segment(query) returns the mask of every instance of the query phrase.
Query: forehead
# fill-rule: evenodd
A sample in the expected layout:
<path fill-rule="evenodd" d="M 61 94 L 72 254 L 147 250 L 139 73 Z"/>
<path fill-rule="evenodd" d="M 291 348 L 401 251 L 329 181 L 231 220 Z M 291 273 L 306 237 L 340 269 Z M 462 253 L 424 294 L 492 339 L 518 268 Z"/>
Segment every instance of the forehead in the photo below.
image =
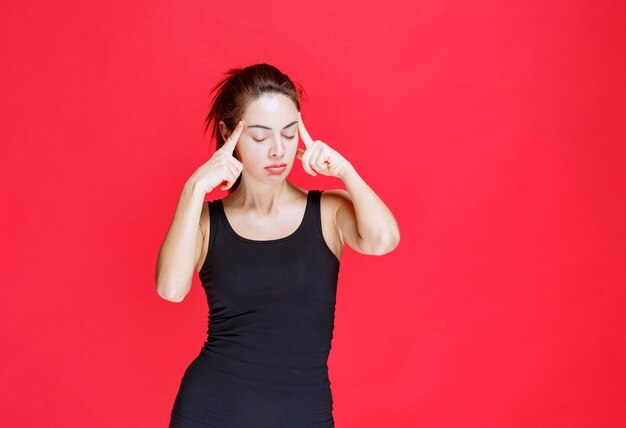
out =
<path fill-rule="evenodd" d="M 265 94 L 260 97 L 249 104 L 243 117 L 247 124 L 260 124 L 275 129 L 280 129 L 286 125 L 289 121 L 297 120 L 297 115 L 298 111 L 294 102 L 289 98 L 281 94 Z"/>

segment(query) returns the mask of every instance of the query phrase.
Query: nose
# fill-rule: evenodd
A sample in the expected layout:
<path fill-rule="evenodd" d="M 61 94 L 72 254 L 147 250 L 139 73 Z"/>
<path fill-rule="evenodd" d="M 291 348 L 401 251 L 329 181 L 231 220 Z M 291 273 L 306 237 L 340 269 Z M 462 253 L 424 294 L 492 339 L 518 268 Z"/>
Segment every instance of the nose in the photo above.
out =
<path fill-rule="evenodd" d="M 280 136 L 274 138 L 274 142 L 271 147 L 271 153 L 272 158 L 278 159 L 282 158 L 285 154 L 286 153 L 286 149 L 282 140 Z"/>

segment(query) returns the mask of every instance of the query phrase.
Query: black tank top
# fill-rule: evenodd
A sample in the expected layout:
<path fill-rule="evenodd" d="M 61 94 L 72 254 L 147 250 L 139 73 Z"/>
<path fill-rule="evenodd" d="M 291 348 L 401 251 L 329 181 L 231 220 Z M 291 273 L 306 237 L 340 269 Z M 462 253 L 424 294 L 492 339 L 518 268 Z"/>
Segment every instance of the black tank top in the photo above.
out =
<path fill-rule="evenodd" d="M 252 240 L 238 235 L 229 223 L 221 199 L 208 202 L 210 213 L 210 233 L 208 254 L 198 274 L 206 293 L 209 310 L 208 335 L 199 355 L 186 371 L 172 413 L 172 420 L 185 421 L 191 426 L 190 419 L 201 425 L 226 427 L 245 426 L 272 426 L 327 427 L 334 426 L 332 415 L 332 399 L 327 363 L 333 335 L 336 293 L 340 262 L 327 245 L 322 235 L 320 204 L 322 190 L 309 190 L 304 216 L 298 228 L 288 236 L 270 240 Z"/>

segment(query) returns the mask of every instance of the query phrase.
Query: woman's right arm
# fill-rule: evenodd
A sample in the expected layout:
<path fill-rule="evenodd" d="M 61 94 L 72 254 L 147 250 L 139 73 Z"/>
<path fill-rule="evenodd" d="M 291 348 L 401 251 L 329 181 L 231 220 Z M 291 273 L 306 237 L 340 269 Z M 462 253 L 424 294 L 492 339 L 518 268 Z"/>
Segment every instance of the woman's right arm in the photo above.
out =
<path fill-rule="evenodd" d="M 184 185 L 174 217 L 159 251 L 156 268 L 156 287 L 158 295 L 169 301 L 176 302 L 181 302 L 191 288 L 193 278 L 194 268 L 198 263 L 201 253 L 203 237 L 200 220 L 204 203 L 204 197 L 219 185 L 222 190 L 230 189 L 243 170 L 243 164 L 232 155 L 239 138 L 246 124 L 242 119 L 221 148 L 217 150 L 209 160 L 198 168 Z"/>
<path fill-rule="evenodd" d="M 181 302 L 189 291 L 191 287 L 195 267 L 201 254 L 203 235 L 200 224 L 200 218 L 204 202 L 205 190 L 190 179 L 184 185 L 173 220 L 168 230 L 160 249 L 156 267 L 156 288 L 158 295 L 169 301 L 176 302 Z"/>

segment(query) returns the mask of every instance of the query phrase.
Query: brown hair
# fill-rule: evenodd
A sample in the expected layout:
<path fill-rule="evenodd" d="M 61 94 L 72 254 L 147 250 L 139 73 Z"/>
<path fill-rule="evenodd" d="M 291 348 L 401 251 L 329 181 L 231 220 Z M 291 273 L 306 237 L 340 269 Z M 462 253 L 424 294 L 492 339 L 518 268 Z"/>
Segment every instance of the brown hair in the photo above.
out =
<path fill-rule="evenodd" d="M 225 125 L 232 131 L 243 115 L 249 104 L 265 94 L 277 93 L 285 95 L 294 102 L 298 111 L 300 111 L 300 105 L 299 101 L 305 94 L 304 88 L 298 83 L 294 81 L 275 67 L 265 63 L 261 63 L 241 68 L 231 68 L 225 73 L 226 77 L 221 80 L 209 93 L 217 92 L 213 99 L 210 110 L 205 120 L 204 135 L 211 127 L 211 139 L 216 139 L 216 151 L 223 146 L 225 142 L 219 128 L 219 122 L 224 121 Z M 237 188 L 241 180 L 241 174 L 230 189 L 230 193 Z M 232 155 L 239 160 L 235 151 Z"/>

